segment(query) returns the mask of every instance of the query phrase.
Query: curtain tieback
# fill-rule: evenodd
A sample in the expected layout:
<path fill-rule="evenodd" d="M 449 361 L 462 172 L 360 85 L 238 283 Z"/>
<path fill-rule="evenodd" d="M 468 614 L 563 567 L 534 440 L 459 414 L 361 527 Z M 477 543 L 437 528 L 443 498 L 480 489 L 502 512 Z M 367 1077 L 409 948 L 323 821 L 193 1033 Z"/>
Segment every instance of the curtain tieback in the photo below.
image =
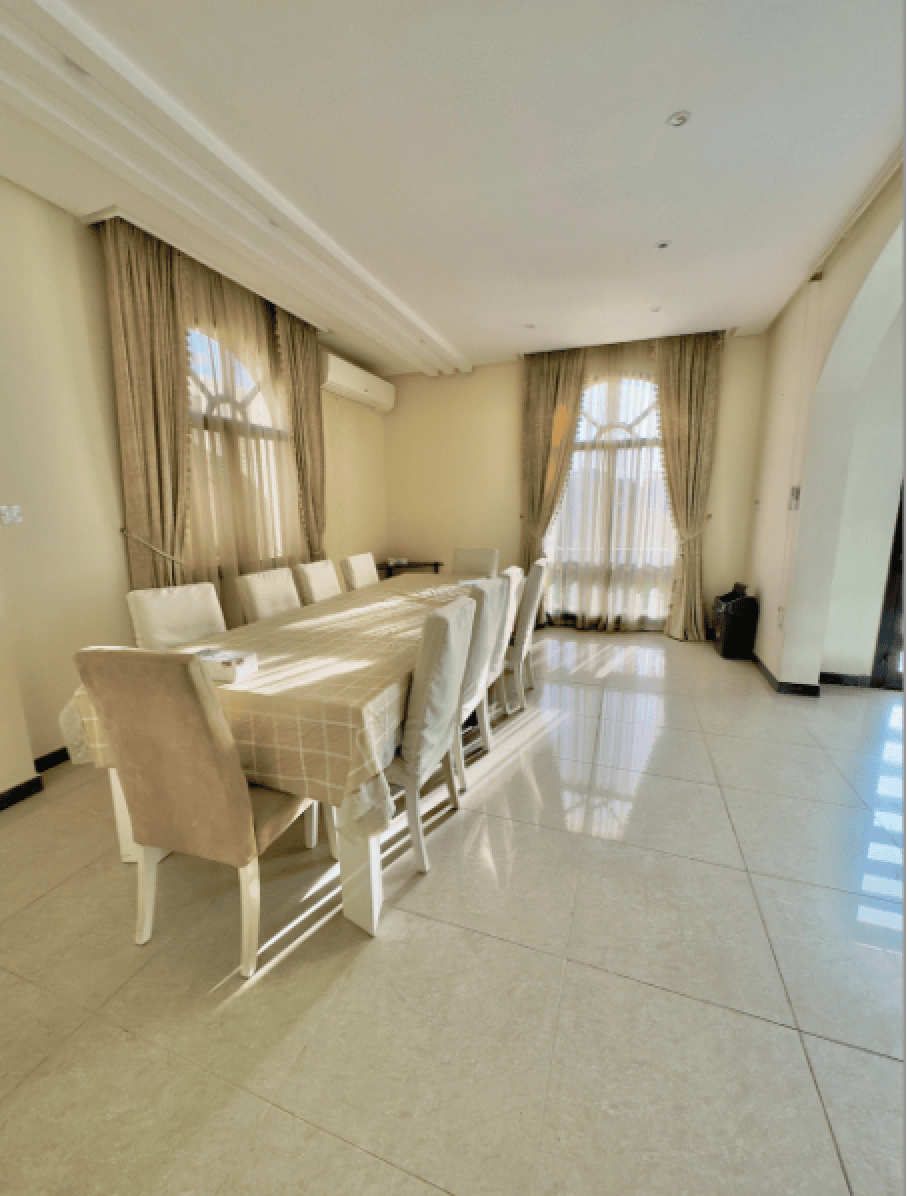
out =
<path fill-rule="evenodd" d="M 121 534 L 136 541 L 158 555 L 167 559 L 183 567 L 185 562 L 157 548 L 148 542 L 132 533 L 125 528 L 120 528 Z"/>
<path fill-rule="evenodd" d="M 705 530 L 706 521 L 712 517 L 708 514 L 698 529 L 686 535 L 679 535 L 679 549 L 680 555 L 684 555 L 686 545 L 697 538 L 702 536 Z"/>

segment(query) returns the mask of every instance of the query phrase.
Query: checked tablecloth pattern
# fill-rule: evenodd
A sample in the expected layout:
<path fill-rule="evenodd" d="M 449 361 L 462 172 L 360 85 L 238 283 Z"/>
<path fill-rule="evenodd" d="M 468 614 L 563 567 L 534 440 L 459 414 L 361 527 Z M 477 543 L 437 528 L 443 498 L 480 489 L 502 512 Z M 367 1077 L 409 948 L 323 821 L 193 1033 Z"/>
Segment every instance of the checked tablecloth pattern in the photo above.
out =
<path fill-rule="evenodd" d="M 233 684 L 217 686 L 221 704 L 237 744 L 244 773 L 250 781 L 340 807 L 340 826 L 370 834 L 384 829 L 394 812 L 383 772 L 393 757 L 404 721 L 409 687 L 425 618 L 431 608 L 449 603 L 461 593 L 456 579 L 416 574 L 406 574 L 371 587 L 182 646 L 180 652 L 209 647 L 256 652 L 259 664 L 257 673 Z M 96 767 L 117 766 L 89 696 L 81 687 L 75 696 L 86 742 Z"/>

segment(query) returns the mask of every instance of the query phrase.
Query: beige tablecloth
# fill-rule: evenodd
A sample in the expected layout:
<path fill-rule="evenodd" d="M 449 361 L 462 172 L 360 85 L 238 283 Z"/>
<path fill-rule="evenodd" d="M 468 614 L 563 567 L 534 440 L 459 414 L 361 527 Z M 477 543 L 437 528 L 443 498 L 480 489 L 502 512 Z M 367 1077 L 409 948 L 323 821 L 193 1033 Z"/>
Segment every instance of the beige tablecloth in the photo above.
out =
<path fill-rule="evenodd" d="M 180 651 L 211 647 L 256 652 L 259 664 L 257 674 L 232 684 L 218 686 L 219 697 L 240 754 L 246 778 L 264 786 L 299 794 L 340 808 L 339 827 L 369 835 L 385 829 L 394 811 L 383 772 L 393 758 L 404 720 L 409 686 L 425 618 L 431 608 L 449 603 L 461 592 L 455 577 L 409 573 L 361 590 L 186 645 Z M 73 698 L 80 713 L 85 740 L 96 767 L 117 766 L 88 694 L 81 688 Z"/>

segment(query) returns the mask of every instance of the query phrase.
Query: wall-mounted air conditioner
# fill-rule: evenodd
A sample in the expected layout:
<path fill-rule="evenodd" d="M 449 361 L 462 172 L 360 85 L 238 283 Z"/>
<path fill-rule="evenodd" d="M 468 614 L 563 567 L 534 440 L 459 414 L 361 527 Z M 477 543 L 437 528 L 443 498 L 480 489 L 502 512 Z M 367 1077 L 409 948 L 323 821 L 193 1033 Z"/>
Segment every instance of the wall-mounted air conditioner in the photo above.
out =
<path fill-rule="evenodd" d="M 393 408 L 395 399 L 395 387 L 390 383 L 326 351 L 321 352 L 321 387 L 329 392 L 366 405 L 382 413 L 388 412 Z"/>

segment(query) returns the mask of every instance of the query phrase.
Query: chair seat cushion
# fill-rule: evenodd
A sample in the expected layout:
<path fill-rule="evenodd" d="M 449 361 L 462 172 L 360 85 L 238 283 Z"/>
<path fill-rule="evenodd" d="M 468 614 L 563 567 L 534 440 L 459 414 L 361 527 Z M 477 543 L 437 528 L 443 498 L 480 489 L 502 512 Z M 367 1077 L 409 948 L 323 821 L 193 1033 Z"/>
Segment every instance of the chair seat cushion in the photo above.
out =
<path fill-rule="evenodd" d="M 250 784 L 249 791 L 257 849 L 260 855 L 311 803 L 311 799 Z"/>

